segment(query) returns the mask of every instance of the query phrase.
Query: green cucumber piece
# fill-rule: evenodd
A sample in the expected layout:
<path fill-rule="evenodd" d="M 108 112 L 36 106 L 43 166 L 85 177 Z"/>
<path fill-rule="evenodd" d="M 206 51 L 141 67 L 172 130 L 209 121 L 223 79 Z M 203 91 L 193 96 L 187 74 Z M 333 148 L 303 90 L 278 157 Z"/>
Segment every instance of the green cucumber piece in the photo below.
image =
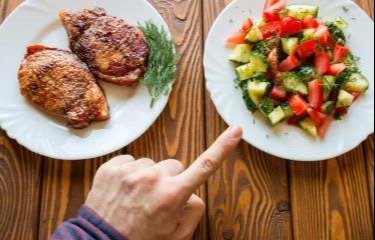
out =
<path fill-rule="evenodd" d="M 327 101 L 331 95 L 331 94 L 335 87 L 336 81 L 336 77 L 329 75 L 327 75 L 322 77 L 323 85 L 324 100 Z"/>
<path fill-rule="evenodd" d="M 339 108 L 343 107 L 347 107 L 351 106 L 354 101 L 354 96 L 349 93 L 348 92 L 344 90 L 340 90 L 338 97 L 337 104 L 335 105 Z"/>
<path fill-rule="evenodd" d="M 240 81 L 246 80 L 251 78 L 254 74 L 258 72 L 262 73 L 267 72 L 268 68 L 268 64 L 267 61 L 264 56 L 263 56 L 259 54 L 253 53 L 251 54 L 250 55 L 250 62 L 244 65 L 237 67 L 235 71 L 236 71 L 237 76 Z"/>
<path fill-rule="evenodd" d="M 302 95 L 308 95 L 308 88 L 306 84 L 300 76 L 299 74 L 292 72 L 287 72 L 282 75 L 282 77 L 284 86 L 287 92 L 296 93 L 298 93 Z"/>
<path fill-rule="evenodd" d="M 262 33 L 257 25 L 253 26 L 251 30 L 250 30 L 246 36 L 245 40 L 251 43 L 255 43 L 260 41 L 263 40 L 263 36 Z"/>
<path fill-rule="evenodd" d="M 311 136 L 316 138 L 318 135 L 318 131 L 314 121 L 310 118 L 306 118 L 299 122 L 300 127 L 307 132 Z"/>
<path fill-rule="evenodd" d="M 274 101 L 270 98 L 269 97 L 265 97 L 259 107 L 259 109 L 264 116 L 268 117 L 269 114 L 274 111 L 275 107 L 275 101 Z"/>
<path fill-rule="evenodd" d="M 348 23 L 341 17 L 339 17 L 335 19 L 332 23 L 338 28 L 343 31 L 348 27 Z"/>
<path fill-rule="evenodd" d="M 268 115 L 268 118 L 271 124 L 274 126 L 278 124 L 286 119 L 286 116 L 282 108 L 280 106 L 276 108 Z"/>
<path fill-rule="evenodd" d="M 331 114 L 335 107 L 335 103 L 332 101 L 328 101 L 324 103 L 321 108 L 322 113 L 326 114 L 327 115 Z"/>
<path fill-rule="evenodd" d="M 345 91 L 354 92 L 358 92 L 363 93 L 367 91 L 369 87 L 369 83 L 368 79 L 361 74 L 359 73 L 352 73 L 348 80 L 344 82 L 342 87 Z"/>
<path fill-rule="evenodd" d="M 238 63 L 244 63 L 242 64 L 248 63 L 250 62 L 251 46 L 248 44 L 239 44 L 237 45 L 236 45 L 233 51 L 233 52 L 229 58 L 229 60 Z"/>
<path fill-rule="evenodd" d="M 315 78 L 316 74 L 316 72 L 314 68 L 313 67 L 305 66 L 299 69 L 297 73 L 302 79 L 305 83 L 306 83 L 313 80 Z"/>
<path fill-rule="evenodd" d="M 301 21 L 303 21 L 306 17 L 310 15 L 314 16 L 314 18 L 317 18 L 318 16 L 319 9 L 317 6 L 305 5 L 290 5 L 285 8 L 285 10 L 280 14 L 283 16 L 288 16 L 293 17 Z"/>
<path fill-rule="evenodd" d="M 297 48 L 298 44 L 298 38 L 282 38 L 282 47 L 283 51 L 289 55 L 290 55 L 294 54 Z"/>
<path fill-rule="evenodd" d="M 295 116 L 295 114 L 291 107 L 289 103 L 285 102 L 287 103 L 283 103 L 280 105 L 284 112 L 284 115 L 285 113 L 287 119 L 291 118 L 291 117 Z"/>
<path fill-rule="evenodd" d="M 269 82 L 252 81 L 248 81 L 248 92 L 250 99 L 255 105 L 259 106 L 259 103 L 260 105 L 262 101 L 264 96 L 268 90 L 271 85 Z"/>
<path fill-rule="evenodd" d="M 300 42 L 304 42 L 309 40 L 313 40 L 314 39 L 314 35 L 316 30 L 314 29 L 307 29 L 303 30 L 302 36 L 303 36 Z"/>

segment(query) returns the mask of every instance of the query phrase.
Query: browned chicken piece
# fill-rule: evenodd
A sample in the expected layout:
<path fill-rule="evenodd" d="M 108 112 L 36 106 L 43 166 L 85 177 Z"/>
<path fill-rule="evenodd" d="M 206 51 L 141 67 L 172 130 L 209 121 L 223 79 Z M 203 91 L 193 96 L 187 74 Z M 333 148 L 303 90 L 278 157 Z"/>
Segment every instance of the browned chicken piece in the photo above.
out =
<path fill-rule="evenodd" d="M 120 85 L 133 86 L 143 77 L 147 69 L 147 63 L 149 51 L 144 35 L 138 28 L 129 24 L 123 20 L 106 14 L 105 10 L 101 8 L 95 8 L 93 9 L 86 9 L 80 12 L 75 13 L 64 11 L 60 11 L 60 18 L 64 26 L 68 33 L 71 50 L 83 61 L 88 65 L 91 71 L 98 79 Z"/>
<path fill-rule="evenodd" d="M 27 48 L 27 53 L 20 67 L 18 74 L 21 94 L 27 99 L 39 106 L 49 113 L 61 118 L 66 122 L 69 127 L 80 129 L 89 126 L 91 122 L 105 120 L 109 119 L 109 110 L 104 93 L 97 84 L 95 79 L 85 64 L 75 55 L 67 51 L 47 47 L 39 45 L 34 45 Z"/>

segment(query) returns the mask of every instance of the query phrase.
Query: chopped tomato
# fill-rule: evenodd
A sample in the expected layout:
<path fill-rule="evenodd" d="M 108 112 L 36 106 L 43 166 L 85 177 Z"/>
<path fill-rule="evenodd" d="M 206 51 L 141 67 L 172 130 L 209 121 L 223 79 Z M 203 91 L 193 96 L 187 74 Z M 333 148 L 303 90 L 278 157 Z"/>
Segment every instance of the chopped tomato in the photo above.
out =
<path fill-rule="evenodd" d="M 335 110 L 335 114 L 338 115 L 344 115 L 348 113 L 348 108 L 346 107 L 339 107 L 341 108 L 336 108 Z"/>
<path fill-rule="evenodd" d="M 269 64 L 272 71 L 274 72 L 278 71 L 278 49 L 276 48 L 272 50 L 269 54 L 267 60 Z"/>
<path fill-rule="evenodd" d="M 327 116 L 324 114 L 312 108 L 308 108 L 307 111 L 308 114 L 318 127 L 319 126 L 323 123 L 323 122 Z"/>
<path fill-rule="evenodd" d="M 310 15 L 306 17 L 303 22 L 303 27 L 306 29 L 316 28 L 320 25 L 319 24 L 317 20 L 313 15 Z"/>
<path fill-rule="evenodd" d="M 288 56 L 284 61 L 280 63 L 279 67 L 279 71 L 283 72 L 287 72 L 292 70 L 300 66 L 298 59 L 297 58 L 293 53 L 292 55 Z"/>
<path fill-rule="evenodd" d="M 271 22 L 267 23 L 259 28 L 262 34 L 264 39 L 268 39 L 272 37 L 278 37 L 281 35 L 282 29 L 282 22 L 280 21 L 274 21 L 276 22 Z"/>
<path fill-rule="evenodd" d="M 287 3 L 287 1 L 283 0 L 267 0 L 264 7 L 264 12 L 277 12 L 282 10 L 286 7 Z"/>
<path fill-rule="evenodd" d="M 289 103 L 292 109 L 297 116 L 298 116 L 302 115 L 306 113 L 308 107 L 308 103 L 306 103 L 306 102 L 301 96 L 297 95 L 293 95 L 289 100 Z"/>
<path fill-rule="evenodd" d="M 360 92 L 350 92 L 350 94 L 354 96 L 354 100 L 356 100 L 363 94 Z"/>
<path fill-rule="evenodd" d="M 347 57 L 349 52 L 349 49 L 347 47 L 339 45 L 340 44 L 336 44 L 334 50 L 334 62 L 337 63 L 344 61 Z"/>
<path fill-rule="evenodd" d="M 311 56 L 315 53 L 316 49 L 316 41 L 314 40 L 309 40 L 307 41 L 302 43 L 297 46 L 297 53 L 300 58 L 301 59 L 305 59 Z"/>
<path fill-rule="evenodd" d="M 319 127 L 318 125 L 318 132 L 319 136 L 323 139 L 325 137 L 328 130 L 330 126 L 334 120 L 333 116 L 330 115 L 325 117 L 320 125 Z"/>
<path fill-rule="evenodd" d="M 279 86 L 274 86 L 269 95 L 271 98 L 277 101 L 285 101 L 287 98 L 287 93 L 283 87 Z"/>
<path fill-rule="evenodd" d="M 306 113 L 303 114 L 299 115 L 296 115 L 292 117 L 288 120 L 288 124 L 291 125 L 295 125 L 300 122 L 304 117 L 305 119 Z"/>
<path fill-rule="evenodd" d="M 328 29 L 329 28 L 324 25 L 319 25 L 314 35 L 315 39 L 316 39 L 323 45 L 328 45 L 332 40 L 331 34 L 330 33 Z"/>
<path fill-rule="evenodd" d="M 345 64 L 341 63 L 336 63 L 338 64 L 334 64 L 330 66 L 328 73 L 331 75 L 335 76 L 339 76 L 347 67 Z"/>
<path fill-rule="evenodd" d="M 246 43 L 245 39 L 248 32 L 251 28 L 252 28 L 253 24 L 252 20 L 249 18 L 244 21 L 241 29 L 239 30 L 226 40 L 226 45 L 230 47 L 232 47 L 238 44 L 241 44 Z"/>
<path fill-rule="evenodd" d="M 279 21 L 281 20 L 279 14 L 278 14 L 274 12 L 270 12 L 268 11 L 263 13 L 263 17 L 266 22 L 270 22 Z"/>
<path fill-rule="evenodd" d="M 320 110 L 322 105 L 324 96 L 323 83 L 321 80 L 316 80 L 309 82 L 308 86 L 309 88 L 309 97 L 308 95 L 309 102 L 311 107 L 317 110 Z"/>
<path fill-rule="evenodd" d="M 328 72 L 328 71 L 330 67 L 330 58 L 328 54 L 324 51 L 320 51 L 316 53 L 315 60 L 315 67 L 318 75 L 322 76 L 323 75 Z"/>
<path fill-rule="evenodd" d="M 250 31 L 250 30 L 253 26 L 253 21 L 249 18 L 247 19 L 243 22 L 242 29 L 242 30 L 246 32 Z"/>
<path fill-rule="evenodd" d="M 303 23 L 300 21 L 292 17 L 285 17 L 282 22 L 282 35 L 285 36 L 289 35 L 293 35 L 297 34 L 301 32 L 303 28 Z"/>

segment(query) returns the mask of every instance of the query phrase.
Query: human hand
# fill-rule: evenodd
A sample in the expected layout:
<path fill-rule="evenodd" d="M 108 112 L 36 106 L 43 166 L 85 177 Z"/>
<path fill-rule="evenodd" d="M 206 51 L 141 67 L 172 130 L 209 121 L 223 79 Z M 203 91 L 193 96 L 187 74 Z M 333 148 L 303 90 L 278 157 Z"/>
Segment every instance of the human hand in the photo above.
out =
<path fill-rule="evenodd" d="M 93 186 L 86 201 L 85 205 L 93 210 L 126 237 L 131 240 L 187 240 L 191 239 L 198 224 L 204 213 L 205 203 L 193 193 L 220 167 L 222 163 L 236 147 L 242 138 L 242 128 L 233 126 L 223 133 L 209 149 L 205 152 L 186 170 L 178 160 L 168 160 L 157 163 L 149 159 L 141 159 L 136 161 L 130 156 L 119 156 L 114 158 L 100 167 L 95 176 Z"/>

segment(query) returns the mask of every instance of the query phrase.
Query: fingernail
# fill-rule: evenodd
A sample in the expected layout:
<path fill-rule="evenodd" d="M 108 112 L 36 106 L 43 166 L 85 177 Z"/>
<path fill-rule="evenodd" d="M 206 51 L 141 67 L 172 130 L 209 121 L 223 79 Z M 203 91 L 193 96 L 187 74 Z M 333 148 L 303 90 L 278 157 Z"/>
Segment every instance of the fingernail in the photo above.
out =
<path fill-rule="evenodd" d="M 231 135 L 232 138 L 237 139 L 242 138 L 242 136 L 243 132 L 241 127 L 239 126 L 231 126 L 228 130 L 230 135 Z"/>

